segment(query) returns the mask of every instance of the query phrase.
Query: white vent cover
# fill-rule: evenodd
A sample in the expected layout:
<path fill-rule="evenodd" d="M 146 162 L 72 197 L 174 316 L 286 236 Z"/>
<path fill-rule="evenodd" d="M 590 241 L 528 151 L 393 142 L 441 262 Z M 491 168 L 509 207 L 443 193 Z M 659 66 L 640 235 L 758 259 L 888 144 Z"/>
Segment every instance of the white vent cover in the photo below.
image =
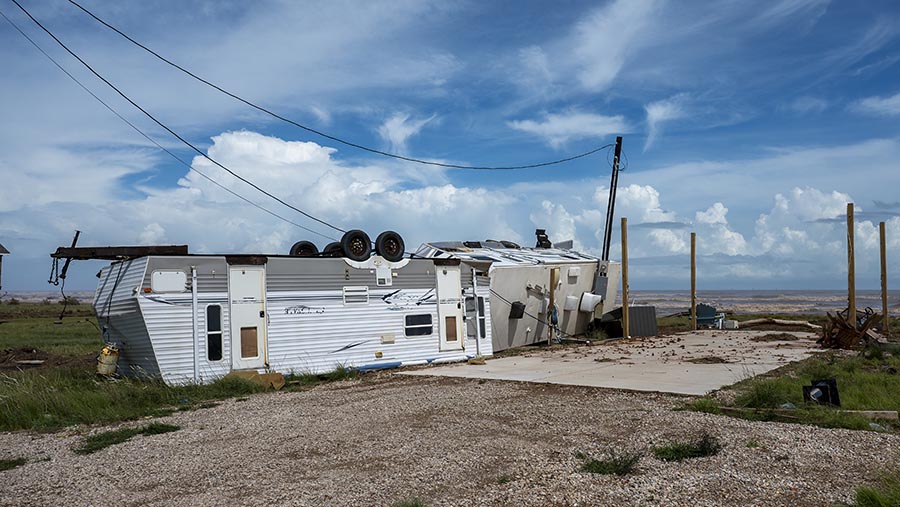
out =
<path fill-rule="evenodd" d="M 344 305 L 364 305 L 369 303 L 369 290 L 368 286 L 345 286 L 343 289 L 343 301 Z"/>
<path fill-rule="evenodd" d="M 596 306 L 602 302 L 602 296 L 596 295 L 589 292 L 584 292 L 581 297 L 580 307 L 580 311 L 585 312 L 591 313 L 595 311 Z"/>
<path fill-rule="evenodd" d="M 576 296 L 566 296 L 564 308 L 565 311 L 572 311 L 578 309 L 579 302 L 579 298 Z"/>

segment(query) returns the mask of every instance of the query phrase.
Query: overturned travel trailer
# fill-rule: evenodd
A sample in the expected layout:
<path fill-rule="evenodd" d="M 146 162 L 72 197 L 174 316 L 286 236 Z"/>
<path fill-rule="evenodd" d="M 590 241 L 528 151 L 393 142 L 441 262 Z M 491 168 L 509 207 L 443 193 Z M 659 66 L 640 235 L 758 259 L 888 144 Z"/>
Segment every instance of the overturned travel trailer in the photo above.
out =
<path fill-rule="evenodd" d="M 490 310 L 489 288 L 475 280 L 475 268 L 452 259 L 402 259 L 392 262 L 377 254 L 361 262 L 344 257 L 315 257 L 248 255 L 132 255 L 129 259 L 114 262 L 101 270 L 94 305 L 105 339 L 120 348 L 119 373 L 160 377 L 169 384 L 210 382 L 234 370 L 276 371 L 283 373 L 325 373 L 339 366 L 369 369 L 454 361 L 492 353 L 491 327 L 486 315 Z"/>
<path fill-rule="evenodd" d="M 539 244 L 544 247 L 524 248 L 507 241 L 436 242 L 423 244 L 413 256 L 434 259 L 454 259 L 475 270 L 476 283 L 480 287 L 488 285 L 490 289 L 490 314 L 493 352 L 548 340 L 551 324 L 556 321 L 555 329 L 568 336 L 582 334 L 595 319 L 612 310 L 615 303 L 620 272 L 620 265 L 569 249 L 552 247 L 539 229 Z"/>

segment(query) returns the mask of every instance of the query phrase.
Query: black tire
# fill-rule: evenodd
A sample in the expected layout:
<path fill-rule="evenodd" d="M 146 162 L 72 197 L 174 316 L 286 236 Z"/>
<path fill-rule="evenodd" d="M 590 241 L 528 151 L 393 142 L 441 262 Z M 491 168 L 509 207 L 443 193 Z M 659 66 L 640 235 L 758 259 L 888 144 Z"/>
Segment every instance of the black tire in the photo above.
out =
<path fill-rule="evenodd" d="M 342 247 L 340 242 L 335 241 L 330 243 L 323 248 L 322 255 L 325 257 L 342 257 L 343 255 Z"/>
<path fill-rule="evenodd" d="M 303 240 L 296 243 L 291 247 L 290 252 L 290 256 L 309 257 L 314 256 L 318 254 L 318 250 L 317 246 L 313 242 Z"/>
<path fill-rule="evenodd" d="M 402 259 L 405 252 L 405 245 L 401 236 L 397 233 L 393 231 L 384 231 L 376 238 L 375 245 L 375 251 L 382 257 L 391 262 L 396 262 Z"/>
<path fill-rule="evenodd" d="M 370 258 L 372 250 L 371 245 L 371 241 L 369 237 L 364 231 L 358 230 L 350 230 L 343 235 L 340 242 L 343 256 L 355 261 L 364 261 Z"/>

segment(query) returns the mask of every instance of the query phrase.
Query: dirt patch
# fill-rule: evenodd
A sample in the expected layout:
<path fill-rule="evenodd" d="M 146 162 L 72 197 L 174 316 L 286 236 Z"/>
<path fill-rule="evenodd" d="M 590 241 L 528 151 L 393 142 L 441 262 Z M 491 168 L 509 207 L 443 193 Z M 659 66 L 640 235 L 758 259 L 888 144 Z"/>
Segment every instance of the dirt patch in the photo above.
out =
<path fill-rule="evenodd" d="M 751 341 L 758 342 L 791 341 L 795 341 L 799 339 L 796 335 L 791 334 L 782 332 L 783 333 L 770 333 L 765 335 L 757 336 L 750 338 Z"/>
<path fill-rule="evenodd" d="M 0 351 L 0 370 L 17 370 L 51 368 L 80 368 L 89 369 L 96 363 L 96 354 L 92 353 L 79 356 L 66 356 L 53 354 L 34 348 L 26 347 L 22 348 L 6 349 Z"/>
<path fill-rule="evenodd" d="M 695 364 L 726 364 L 731 362 L 723 358 L 716 356 L 702 356 L 704 357 L 690 358 L 684 361 Z"/>

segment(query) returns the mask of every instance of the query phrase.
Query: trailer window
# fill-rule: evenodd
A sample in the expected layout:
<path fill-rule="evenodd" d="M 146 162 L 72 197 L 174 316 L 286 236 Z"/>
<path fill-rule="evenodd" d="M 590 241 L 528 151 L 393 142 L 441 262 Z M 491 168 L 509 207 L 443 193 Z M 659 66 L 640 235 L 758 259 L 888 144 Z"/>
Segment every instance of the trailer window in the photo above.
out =
<path fill-rule="evenodd" d="M 207 343 L 207 357 L 209 361 L 218 361 L 222 359 L 222 313 L 220 305 L 209 305 L 206 309 Z"/>
<path fill-rule="evenodd" d="M 477 297 L 478 305 L 478 309 L 477 313 L 478 317 L 478 322 L 480 333 L 479 335 L 482 339 L 486 337 L 486 328 L 485 305 L 485 301 L 484 297 Z"/>
<path fill-rule="evenodd" d="M 433 334 L 432 314 L 416 314 L 414 315 L 407 315 L 405 318 L 405 336 L 424 336 Z"/>

